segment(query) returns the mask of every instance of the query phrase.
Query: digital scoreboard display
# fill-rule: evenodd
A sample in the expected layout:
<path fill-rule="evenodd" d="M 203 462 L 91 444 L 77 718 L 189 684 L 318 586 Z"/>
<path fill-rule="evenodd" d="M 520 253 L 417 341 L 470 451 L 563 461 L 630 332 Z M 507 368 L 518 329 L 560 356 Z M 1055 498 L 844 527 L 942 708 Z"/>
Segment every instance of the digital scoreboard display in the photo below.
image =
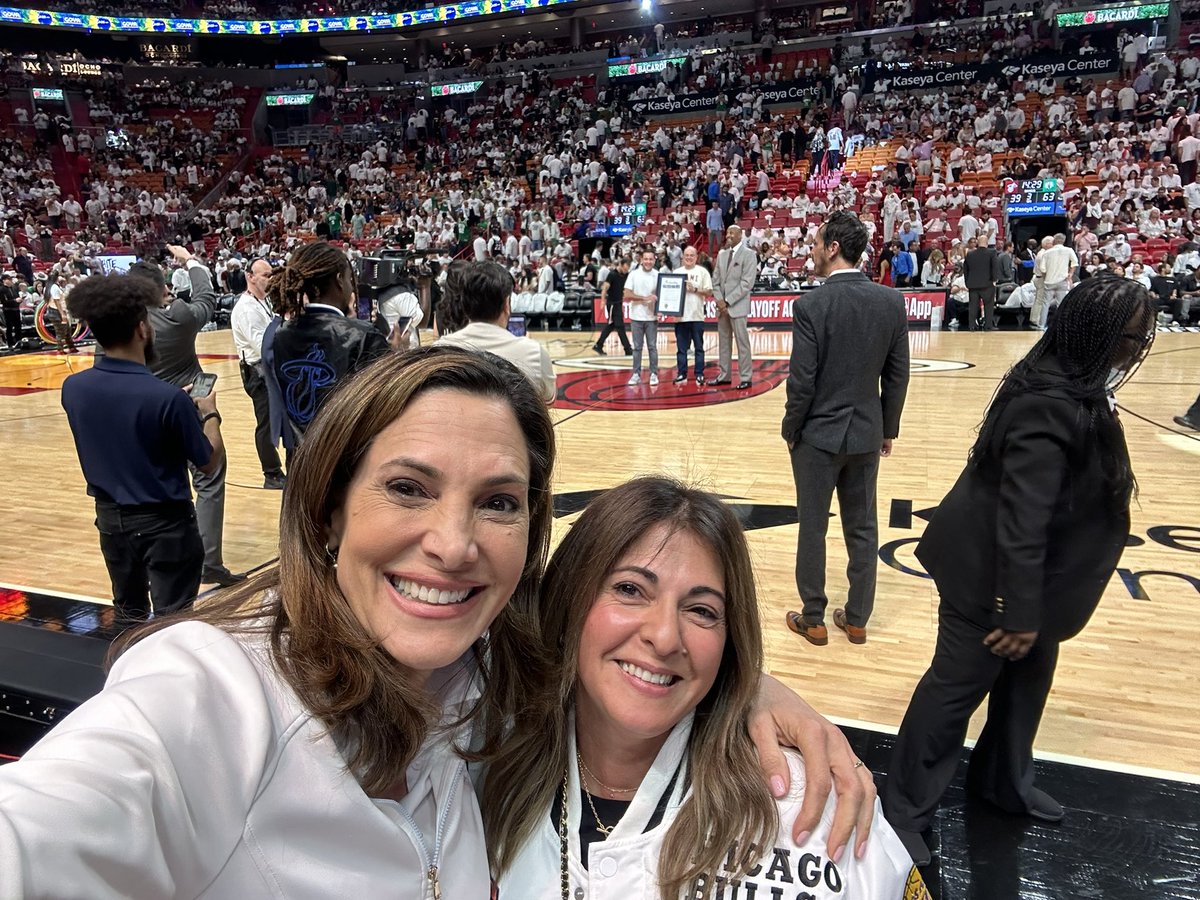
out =
<path fill-rule="evenodd" d="M 608 232 L 610 236 L 621 236 L 630 234 L 639 227 L 646 224 L 647 205 L 644 201 L 639 203 L 610 204 L 608 208 L 609 219 Z"/>
<path fill-rule="evenodd" d="M 639 203 L 613 203 L 606 206 L 607 222 L 593 222 L 582 225 L 578 236 L 588 238 L 620 237 L 629 235 L 646 223 L 647 204 L 643 201 Z"/>
<path fill-rule="evenodd" d="M 662 72 L 670 65 L 681 66 L 688 58 L 682 56 L 665 59 L 625 62 L 608 65 L 608 76 L 612 78 L 651 74 Z"/>
<path fill-rule="evenodd" d="M 269 94 L 266 97 L 266 106 L 271 107 L 307 106 L 312 103 L 315 96 L 311 91 L 307 93 Z"/>
<path fill-rule="evenodd" d="M 1034 179 L 1036 180 L 1007 181 L 1004 186 L 1004 191 L 1007 215 L 1011 216 L 1065 215 L 1066 211 L 1063 196 L 1064 183 L 1062 179 Z"/>

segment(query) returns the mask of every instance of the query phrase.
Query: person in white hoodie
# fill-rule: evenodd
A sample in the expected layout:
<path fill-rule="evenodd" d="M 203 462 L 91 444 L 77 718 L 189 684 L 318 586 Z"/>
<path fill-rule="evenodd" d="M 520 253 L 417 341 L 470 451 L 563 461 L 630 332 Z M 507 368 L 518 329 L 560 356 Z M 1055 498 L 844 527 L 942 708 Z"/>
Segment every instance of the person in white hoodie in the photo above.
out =
<path fill-rule="evenodd" d="M 664 477 L 648 476 L 625 483 L 592 502 L 559 545 L 547 569 L 537 613 L 543 628 L 548 689 L 525 706 L 484 783 L 484 821 L 500 900 L 557 900 L 576 896 L 599 900 L 671 900 L 725 896 L 724 886 L 740 883 L 743 895 L 766 897 L 785 884 L 788 896 L 845 900 L 896 900 L 929 896 L 903 845 L 873 804 L 872 842 L 851 852 L 828 843 L 833 811 L 830 803 L 816 828 L 795 838 L 793 827 L 806 793 L 805 764 L 789 752 L 792 790 L 776 800 L 760 780 L 746 721 L 764 652 L 748 545 L 735 513 L 715 496 Z"/>
<path fill-rule="evenodd" d="M 104 689 L 69 715 L 19 761 L 0 767 L 0 899 L 20 898 L 291 897 L 488 898 L 491 889 L 480 809 L 460 746 L 487 753 L 514 718 L 517 700 L 535 693 L 539 644 L 528 623 L 550 539 L 555 434 L 545 405 L 529 378 L 494 356 L 440 346 L 384 356 L 329 398 L 291 462 L 281 513 L 280 562 L 185 617 L 167 617 L 125 637 Z M 800 701 L 764 677 L 766 704 L 784 714 L 783 730 L 824 776 L 831 767 L 843 798 L 841 840 L 847 840 L 867 790 L 856 787 L 848 743 Z M 763 712 L 761 753 L 771 781 L 784 779 L 770 714 Z"/>

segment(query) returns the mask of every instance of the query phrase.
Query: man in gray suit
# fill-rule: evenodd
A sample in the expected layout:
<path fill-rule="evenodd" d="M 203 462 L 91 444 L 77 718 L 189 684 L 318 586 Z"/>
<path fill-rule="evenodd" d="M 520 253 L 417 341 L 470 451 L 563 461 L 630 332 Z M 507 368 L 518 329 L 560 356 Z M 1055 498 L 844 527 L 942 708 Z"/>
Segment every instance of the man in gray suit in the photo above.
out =
<path fill-rule="evenodd" d="M 853 212 L 834 212 L 819 230 L 812 255 L 816 275 L 826 279 L 823 285 L 796 300 L 793 307 L 793 341 L 782 435 L 789 448 L 797 493 L 799 535 L 795 577 L 804 612 L 788 612 L 787 627 L 815 645 L 826 645 L 825 541 L 832 495 L 836 488 L 849 559 L 847 607 L 834 610 L 834 621 L 854 644 L 864 643 L 875 594 L 878 545 L 876 487 L 880 456 L 889 456 L 898 431 L 909 378 L 909 351 L 906 307 L 898 291 L 872 282 L 855 267 L 868 243 L 867 229 Z"/>
<path fill-rule="evenodd" d="M 196 336 L 214 315 L 216 297 L 208 270 L 187 250 L 180 246 L 166 245 L 172 257 L 184 266 L 191 282 L 190 298 L 186 300 L 173 298 L 162 271 L 156 263 L 144 261 L 130 266 L 129 275 L 148 279 L 157 286 L 163 299 L 162 305 L 149 309 L 149 320 L 153 329 L 156 358 L 150 365 L 151 372 L 162 380 L 182 388 L 192 384 L 202 372 L 196 353 Z M 203 584 L 231 585 L 245 579 L 245 575 L 234 575 L 223 563 L 223 526 L 226 474 L 226 462 L 223 458 L 218 467 L 208 475 L 189 463 L 189 468 L 196 497 L 196 516 L 204 548 Z"/>
<path fill-rule="evenodd" d="M 758 273 L 758 257 L 744 239 L 742 229 L 734 224 L 726 230 L 726 247 L 719 252 L 713 274 L 713 293 L 717 307 L 719 366 L 718 378 L 711 384 L 726 385 L 731 383 L 732 340 L 736 337 L 738 356 L 739 390 L 749 389 L 752 382 L 752 360 L 747 320 L 750 309 L 750 295 Z"/>

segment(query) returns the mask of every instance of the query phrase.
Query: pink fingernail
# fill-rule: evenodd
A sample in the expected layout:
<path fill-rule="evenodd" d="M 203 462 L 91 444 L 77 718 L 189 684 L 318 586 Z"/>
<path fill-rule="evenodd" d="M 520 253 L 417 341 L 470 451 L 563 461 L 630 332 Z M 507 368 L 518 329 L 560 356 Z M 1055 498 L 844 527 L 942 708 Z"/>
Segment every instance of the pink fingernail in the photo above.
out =
<path fill-rule="evenodd" d="M 832 857 L 834 863 L 836 864 L 840 863 L 845 851 L 846 847 L 844 844 L 835 851 Z"/>
<path fill-rule="evenodd" d="M 811 836 L 811 831 L 804 831 L 797 837 L 797 843 L 800 847 L 806 845 Z"/>
<path fill-rule="evenodd" d="M 771 787 L 774 797 L 779 798 L 783 798 L 786 793 L 786 789 L 784 781 L 781 776 L 776 775 L 771 778 Z"/>

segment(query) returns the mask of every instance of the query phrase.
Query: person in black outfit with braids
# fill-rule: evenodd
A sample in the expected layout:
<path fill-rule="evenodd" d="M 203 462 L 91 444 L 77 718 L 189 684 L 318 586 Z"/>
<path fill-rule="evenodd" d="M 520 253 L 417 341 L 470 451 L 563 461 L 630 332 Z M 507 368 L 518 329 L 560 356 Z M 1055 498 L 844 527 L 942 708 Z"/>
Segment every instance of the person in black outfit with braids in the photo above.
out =
<path fill-rule="evenodd" d="M 1129 503 L 1137 488 L 1113 395 L 1146 357 L 1155 335 L 1155 312 L 1151 294 L 1133 281 L 1099 275 L 1070 291 L 1045 335 L 1004 377 L 991 403 L 963 474 L 937 509 L 915 551 L 940 593 L 938 638 L 931 666 L 918 683 L 900 729 L 883 796 L 884 813 L 919 866 L 931 858 L 921 833 L 930 826 L 943 793 L 953 778 L 971 714 L 989 696 L 987 723 L 970 757 L 967 790 L 1006 811 L 1052 822 L 1063 818 L 1062 806 L 1034 785 L 1032 748 L 1055 670 L 1059 645 L 1085 627 L 1118 563 L 1130 531 Z"/>
<path fill-rule="evenodd" d="M 369 323 L 348 317 L 355 292 L 353 270 L 344 252 L 323 241 L 307 244 L 293 252 L 287 263 L 273 274 L 267 288 L 268 298 L 283 320 L 271 336 L 270 348 L 264 336 L 264 358 L 270 358 L 276 384 L 286 417 L 301 436 L 339 382 L 389 351 L 386 337 Z"/>

